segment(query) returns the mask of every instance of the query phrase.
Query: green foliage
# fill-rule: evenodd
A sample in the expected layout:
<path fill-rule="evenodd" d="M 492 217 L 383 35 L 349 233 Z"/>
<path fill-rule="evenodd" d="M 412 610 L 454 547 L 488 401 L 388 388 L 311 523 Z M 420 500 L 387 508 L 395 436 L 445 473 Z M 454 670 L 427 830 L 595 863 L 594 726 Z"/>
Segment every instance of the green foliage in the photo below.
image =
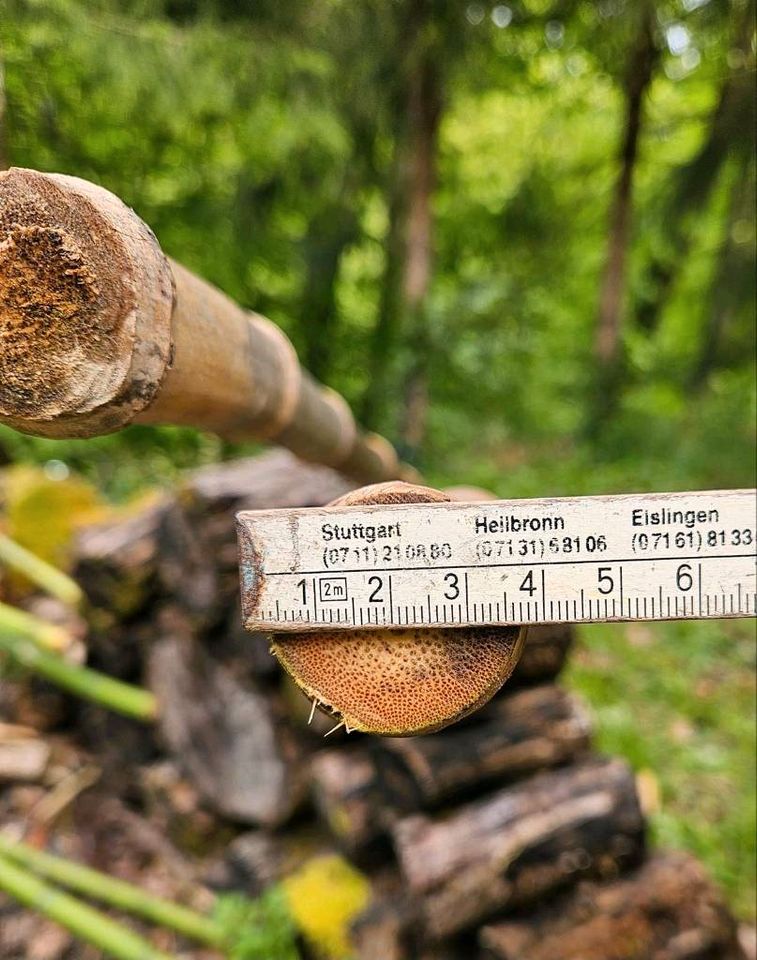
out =
<path fill-rule="evenodd" d="M 427 40 L 442 49 L 443 110 L 434 198 L 434 275 L 427 307 L 431 411 L 423 468 L 430 482 L 475 482 L 507 497 L 746 486 L 754 484 L 754 158 L 743 145 L 754 127 L 744 110 L 715 162 L 717 106 L 727 83 L 740 76 L 753 85 L 754 56 L 738 44 L 739 25 L 754 12 L 754 0 L 652 0 L 658 59 L 644 109 L 634 190 L 622 335 L 623 371 L 618 407 L 591 442 L 582 432 L 596 395 L 593 339 L 623 118 L 623 81 L 641 6 L 628 0 L 544 0 L 451 4 L 428 0 L 434 19 Z M 150 223 L 167 251 L 241 301 L 275 319 L 353 404 L 365 396 L 382 289 L 403 77 L 397 66 L 407 5 L 383 0 L 237 3 L 227 0 L 0 0 L 0 56 L 5 76 L 8 123 L 0 142 L 12 163 L 85 176 L 117 192 Z M 748 668 L 741 628 L 707 623 L 651 627 L 648 647 L 636 648 L 631 627 L 586 629 L 587 658 L 574 668 L 575 681 L 595 705 L 602 742 L 656 772 L 663 784 L 663 808 L 654 821 L 662 839 L 694 847 L 715 870 L 743 914 L 753 911 L 752 738 L 745 726 L 754 705 L 743 685 Z M 31 462 L 62 460 L 121 500 L 140 486 L 175 483 L 180 469 L 250 451 L 186 429 L 133 427 L 118 436 L 58 443 L 0 431 L 0 457 Z M 329 312 L 325 357 L 309 292 L 333 224 L 347 222 L 331 288 L 317 291 Z M 402 331 L 376 419 L 393 435 L 413 346 Z M 663 737 L 680 714 L 696 733 L 687 741 Z M 710 694 L 699 684 L 713 672 L 719 680 Z"/>
<path fill-rule="evenodd" d="M 754 919 L 755 906 L 753 880 L 757 866 L 754 819 L 757 796 L 755 777 L 754 671 L 755 667 L 754 625 L 748 621 L 722 621 L 613 625 L 597 625 L 581 628 L 581 648 L 571 662 L 568 680 L 591 704 L 599 748 L 626 757 L 638 771 L 650 771 L 661 785 L 660 808 L 652 812 L 653 840 L 667 846 L 688 849 L 703 858 L 741 916 Z"/>
<path fill-rule="evenodd" d="M 296 944 L 296 930 L 292 921 L 284 892 L 278 885 L 267 889 L 255 901 L 238 894 L 224 894 L 217 899 L 214 911 L 214 919 L 223 931 L 228 945 L 224 954 L 232 960 L 299 960 L 299 953 Z"/>

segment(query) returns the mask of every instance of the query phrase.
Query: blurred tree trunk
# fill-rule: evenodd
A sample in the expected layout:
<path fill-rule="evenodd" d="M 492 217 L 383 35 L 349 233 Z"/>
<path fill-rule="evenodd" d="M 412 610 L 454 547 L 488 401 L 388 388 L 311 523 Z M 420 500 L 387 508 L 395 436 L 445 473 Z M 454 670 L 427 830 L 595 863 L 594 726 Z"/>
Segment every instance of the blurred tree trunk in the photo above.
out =
<path fill-rule="evenodd" d="M 0 170 L 5 170 L 10 166 L 8 136 L 7 124 L 8 124 L 7 102 L 4 65 L 0 58 Z"/>
<path fill-rule="evenodd" d="M 405 330 L 412 356 L 404 384 L 400 433 L 407 456 L 413 457 L 424 437 L 427 411 L 428 339 L 426 304 L 432 269 L 433 221 L 431 205 L 435 182 L 435 162 L 441 107 L 440 47 L 435 32 L 432 5 L 428 0 L 414 0 L 407 8 L 406 48 L 401 59 L 400 103 L 392 182 L 389 188 L 389 221 L 385 243 L 385 266 L 382 296 L 373 338 L 370 362 L 370 382 L 363 403 L 363 419 L 371 426 L 377 425 L 383 415 L 391 362 L 401 328 Z"/>
<path fill-rule="evenodd" d="M 436 178 L 436 155 L 438 130 L 441 112 L 440 77 L 434 49 L 427 39 L 421 23 L 418 57 L 409 79 L 408 100 L 409 144 L 405 266 L 402 292 L 411 352 L 411 364 L 404 386 L 404 406 L 400 434 L 406 456 L 414 458 L 424 441 L 428 404 L 428 369 L 430 346 L 428 332 L 427 301 L 432 269 L 433 226 L 432 199 Z"/>
<path fill-rule="evenodd" d="M 646 272 L 645 294 L 636 307 L 636 321 L 641 328 L 651 332 L 656 329 L 679 270 L 683 264 L 690 244 L 690 220 L 699 214 L 711 195 L 725 161 L 730 154 L 752 155 L 755 106 L 753 93 L 754 73 L 754 56 L 751 45 L 754 28 L 755 0 L 749 0 L 736 27 L 729 58 L 736 66 L 726 74 L 711 120 L 708 134 L 697 154 L 680 171 L 677 184 L 665 213 L 666 251 L 653 259 Z"/>
<path fill-rule="evenodd" d="M 0 59 L 0 171 L 7 169 L 10 165 L 8 146 L 8 142 L 7 121 L 8 123 L 6 88 L 5 85 L 5 74 L 2 59 Z M 11 462 L 10 453 L 0 440 L 0 467 L 7 465 Z"/>
<path fill-rule="evenodd" d="M 400 324 L 400 285 L 404 246 L 402 225 L 404 221 L 403 197 L 404 192 L 401 188 L 401 163 L 396 155 L 388 191 L 388 222 L 384 245 L 384 265 L 378 312 L 372 335 L 368 363 L 369 380 L 361 404 L 361 421 L 366 428 L 377 430 L 384 428 L 392 355 L 396 346 Z M 399 143 L 395 152 L 399 153 Z"/>
<path fill-rule="evenodd" d="M 736 168 L 724 223 L 723 236 L 705 309 L 705 326 L 697 360 L 690 381 L 691 389 L 700 390 L 706 383 L 710 373 L 720 364 L 724 344 L 728 343 L 737 358 L 743 356 L 742 349 L 749 355 L 754 353 L 753 309 L 755 281 L 752 243 L 739 241 L 736 232 L 740 223 L 751 224 L 754 228 L 754 165 L 752 159 L 746 158 Z M 749 345 L 744 345 L 735 335 L 726 335 L 741 308 L 746 308 L 750 316 L 747 322 Z"/>
<path fill-rule="evenodd" d="M 328 379 L 334 342 L 334 329 L 337 317 L 336 288 L 342 257 L 348 247 L 358 239 L 359 225 L 354 203 L 330 203 L 317 212 L 310 222 L 304 242 L 306 265 L 306 275 L 299 310 L 300 324 L 304 339 L 304 363 L 313 375 L 322 380 Z M 348 201 L 355 198 L 346 197 Z"/>
<path fill-rule="evenodd" d="M 606 264 L 601 282 L 595 344 L 595 350 L 600 370 L 601 392 L 596 399 L 601 403 L 606 403 L 608 386 L 618 381 L 621 364 L 621 329 L 626 279 L 626 270 L 632 211 L 633 181 L 642 124 L 643 99 L 651 81 L 656 56 L 651 7 L 645 3 L 640 16 L 640 28 L 630 56 L 625 83 L 625 122 L 620 154 L 620 169 L 615 187 L 611 211 Z"/>

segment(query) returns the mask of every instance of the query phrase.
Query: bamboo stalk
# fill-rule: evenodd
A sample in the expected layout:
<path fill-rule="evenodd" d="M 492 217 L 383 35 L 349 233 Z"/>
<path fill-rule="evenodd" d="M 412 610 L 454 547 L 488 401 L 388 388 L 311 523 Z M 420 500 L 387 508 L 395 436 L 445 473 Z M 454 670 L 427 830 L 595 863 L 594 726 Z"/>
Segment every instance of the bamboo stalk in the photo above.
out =
<path fill-rule="evenodd" d="M 22 842 L 13 840 L 0 831 L 0 858 L 4 857 L 19 865 L 69 889 L 161 926 L 167 927 L 187 937 L 212 946 L 221 946 L 225 940 L 222 928 L 213 919 L 167 900 L 155 897 L 136 886 L 110 876 L 94 869 L 36 849 Z"/>
<path fill-rule="evenodd" d="M 31 614 L 10 605 L 0 602 L 0 631 L 5 630 L 11 633 L 22 635 L 44 649 L 58 651 L 66 649 L 69 645 L 71 639 L 69 633 L 63 628 L 57 625 L 49 623 Z"/>
<path fill-rule="evenodd" d="M 83 599 L 83 592 L 76 582 L 64 573 L 0 532 L 0 563 L 23 575 L 26 579 L 67 604 L 78 608 Z"/>
<path fill-rule="evenodd" d="M 51 437 L 85 437 L 115 431 L 133 422 L 182 424 L 208 429 L 230 439 L 263 439 L 280 443 L 303 458 L 328 465 L 367 483 L 397 478 L 403 473 L 394 450 L 382 437 L 361 434 L 343 397 L 321 386 L 300 368 L 294 348 L 284 334 L 264 317 L 245 311 L 222 293 L 164 256 L 151 230 L 112 193 L 78 178 L 14 168 L 0 175 L 0 291 L 6 307 L 0 317 L 0 420 L 21 431 Z"/>
<path fill-rule="evenodd" d="M 38 674 L 68 692 L 106 707 L 112 710 L 145 722 L 152 722 L 157 714 L 157 700 L 150 691 L 120 681 L 88 668 L 69 663 L 57 655 L 41 648 L 26 636 L 0 628 L 0 650 L 17 663 L 29 670 Z"/>
<path fill-rule="evenodd" d="M 169 955 L 153 947 L 149 942 L 90 906 L 46 883 L 4 857 L 0 855 L 0 889 L 25 906 L 45 916 L 64 927 L 76 936 L 97 947 L 118 960 L 173 960 Z"/>

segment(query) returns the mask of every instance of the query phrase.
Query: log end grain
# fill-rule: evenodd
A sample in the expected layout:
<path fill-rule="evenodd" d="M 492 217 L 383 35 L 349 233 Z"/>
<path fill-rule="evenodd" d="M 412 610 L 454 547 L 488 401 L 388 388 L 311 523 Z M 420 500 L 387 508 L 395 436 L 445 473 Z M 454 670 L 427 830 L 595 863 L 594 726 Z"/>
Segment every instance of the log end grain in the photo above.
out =
<path fill-rule="evenodd" d="M 3 361 L 0 383 L 0 419 L 18 429 L 45 436 L 89 436 L 122 428 L 153 399 L 170 358 L 173 288 L 171 272 L 152 233 L 133 212 L 109 192 L 76 178 L 14 168 L 0 175 L 0 345 Z"/>
<path fill-rule="evenodd" d="M 349 729 L 389 736 L 406 736 L 438 730 L 464 717 L 488 701 L 512 673 L 521 652 L 523 632 L 518 628 L 483 628 L 329 631 L 307 634 L 279 634 L 273 640 L 272 651 L 306 695 L 343 722 Z M 448 496 L 426 487 L 390 481 L 351 492 L 333 502 L 332 506 L 436 502 L 449 502 Z"/>

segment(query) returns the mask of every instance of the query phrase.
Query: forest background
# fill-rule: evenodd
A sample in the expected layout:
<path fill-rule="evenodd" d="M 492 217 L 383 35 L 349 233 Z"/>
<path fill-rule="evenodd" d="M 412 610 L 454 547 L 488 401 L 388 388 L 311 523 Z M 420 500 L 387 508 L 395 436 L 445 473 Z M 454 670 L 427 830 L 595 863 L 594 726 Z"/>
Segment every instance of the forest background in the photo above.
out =
<path fill-rule="evenodd" d="M 286 329 L 309 369 L 348 398 L 366 426 L 385 432 L 432 483 L 478 483 L 508 497 L 754 486 L 755 340 L 754 3 L 750 0 L 513 0 L 509 4 L 427 0 L 88 0 L 0 0 L 0 169 L 12 164 L 82 176 L 115 191 L 152 226 L 166 252 Z M 706 860 L 742 917 L 755 915 L 754 633 L 750 622 L 586 627 L 569 678 L 593 706 L 602 747 L 629 757 L 648 786 L 657 838 L 695 851 Z M 182 469 L 251 451 L 187 429 L 134 427 L 119 435 L 85 442 L 45 442 L 0 429 L 0 460 L 10 472 L 37 464 L 45 497 L 68 475 L 81 475 L 112 503 L 176 482 Z"/>

